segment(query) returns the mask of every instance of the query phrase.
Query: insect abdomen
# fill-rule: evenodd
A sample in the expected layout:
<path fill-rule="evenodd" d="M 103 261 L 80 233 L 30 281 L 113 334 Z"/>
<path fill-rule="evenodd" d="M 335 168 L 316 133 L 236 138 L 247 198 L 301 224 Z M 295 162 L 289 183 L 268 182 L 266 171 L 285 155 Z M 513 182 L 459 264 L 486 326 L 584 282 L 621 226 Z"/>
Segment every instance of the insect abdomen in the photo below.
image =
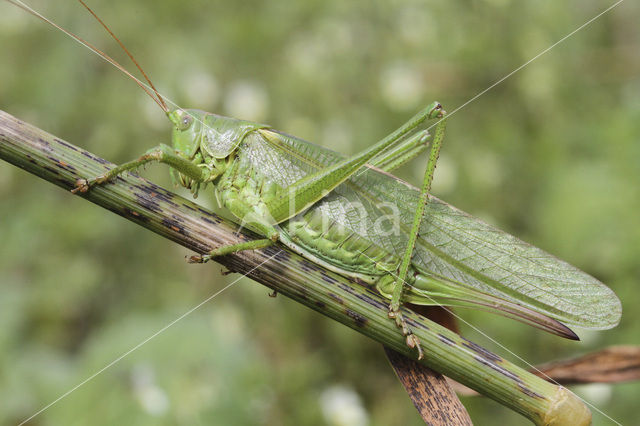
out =
<path fill-rule="evenodd" d="M 396 269 L 399 263 L 399 259 L 351 230 L 332 220 L 317 209 L 312 208 L 300 215 L 294 217 L 281 226 L 292 241 L 306 250 L 330 263 L 344 270 L 366 275 L 383 275 L 387 271 Z"/>

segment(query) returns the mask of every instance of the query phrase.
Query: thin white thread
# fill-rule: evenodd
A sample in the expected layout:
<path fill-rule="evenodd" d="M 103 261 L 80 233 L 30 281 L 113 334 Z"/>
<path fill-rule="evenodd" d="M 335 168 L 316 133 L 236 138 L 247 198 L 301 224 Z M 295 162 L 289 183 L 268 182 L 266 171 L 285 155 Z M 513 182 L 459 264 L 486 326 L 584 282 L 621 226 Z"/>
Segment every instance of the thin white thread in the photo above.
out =
<path fill-rule="evenodd" d="M 607 8 L 603 11 L 575 29 L 550 46 L 545 49 L 523 64 L 518 67 L 511 72 L 500 79 L 452 111 L 446 118 L 448 118 L 452 116 L 460 110 L 476 100 L 487 92 L 495 87 L 516 73 L 566 40 L 592 23 L 596 20 L 616 7 L 625 0 L 618 0 L 617 2 Z M 442 119 L 429 127 L 429 129 L 433 127 L 441 121 Z"/>
<path fill-rule="evenodd" d="M 148 342 L 153 339 L 184 318 L 235 284 L 241 279 L 275 257 L 280 252 L 277 252 L 253 268 L 249 271 L 230 283 L 175 319 L 168 324 L 127 351 L 84 380 L 54 400 L 26 419 L 21 422 L 18 426 L 22 426 L 40 414 L 66 397 L 79 388 L 93 379 Z"/>

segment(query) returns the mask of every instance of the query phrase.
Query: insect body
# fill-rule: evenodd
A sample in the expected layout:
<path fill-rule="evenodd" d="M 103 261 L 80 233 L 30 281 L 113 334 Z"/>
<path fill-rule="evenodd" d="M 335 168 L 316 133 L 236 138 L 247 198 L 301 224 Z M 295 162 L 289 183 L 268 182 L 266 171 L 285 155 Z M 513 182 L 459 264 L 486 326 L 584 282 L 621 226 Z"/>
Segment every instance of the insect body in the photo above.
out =
<path fill-rule="evenodd" d="M 335 169 L 351 160 L 329 150 L 258 124 L 220 116 L 196 110 L 176 110 L 168 114 L 173 123 L 173 148 L 163 146 L 151 150 L 139 159 L 122 165 L 103 176 L 80 184 L 80 190 L 87 190 L 92 184 L 105 182 L 118 174 L 151 161 L 160 161 L 170 165 L 178 182 L 196 193 L 208 184 L 214 185 L 221 203 L 246 226 L 263 235 L 263 239 L 215 250 L 210 255 L 191 258 L 198 262 L 239 250 L 260 248 L 278 241 L 311 260 L 344 275 L 374 284 L 382 294 L 390 298 L 397 286 L 397 272 L 410 236 L 410 225 L 420 201 L 420 191 L 388 173 L 396 161 L 421 150 L 428 135 L 424 132 L 403 132 L 395 156 L 381 158 L 374 153 L 370 161 L 383 169 L 366 164 L 327 192 L 306 190 L 316 182 L 313 178 L 331 168 Z M 565 337 L 577 338 L 564 324 L 596 329 L 612 328 L 620 319 L 620 303 L 613 292 L 594 278 L 566 263 L 431 196 L 411 260 L 403 301 L 426 305 L 439 304 L 480 308 L 518 319 Z M 380 218 L 396 220 L 398 232 L 380 229 Z M 436 103 L 417 116 L 429 118 L 440 106 Z"/>

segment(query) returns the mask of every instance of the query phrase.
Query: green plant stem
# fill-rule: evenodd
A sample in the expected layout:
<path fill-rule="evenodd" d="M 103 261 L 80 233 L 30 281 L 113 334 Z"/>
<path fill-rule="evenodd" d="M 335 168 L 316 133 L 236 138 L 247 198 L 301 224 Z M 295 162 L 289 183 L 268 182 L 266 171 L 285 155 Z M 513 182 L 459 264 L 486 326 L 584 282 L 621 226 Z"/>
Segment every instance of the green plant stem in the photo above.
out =
<path fill-rule="evenodd" d="M 422 343 L 425 353 L 422 363 L 522 414 L 537 424 L 588 424 L 591 414 L 584 404 L 571 392 L 533 375 L 485 349 L 414 312 L 403 307 L 402 312 L 413 331 Z M 408 347 L 395 325 L 387 316 L 388 301 L 372 289 L 353 282 L 306 260 L 279 246 L 248 252 L 242 252 L 220 258 L 219 262 L 232 271 L 240 273 L 333 319 L 338 321 L 412 359 L 416 359 L 416 352 Z M 222 245 L 236 244 L 255 238 L 248 232 L 237 233 L 237 225 L 212 213 L 198 205 L 134 175 L 126 175 L 109 184 L 98 186 L 81 196 L 154 232 L 202 254 Z M 68 190 L 73 189 L 77 179 L 97 176 L 112 168 L 113 164 L 0 111 L 0 158 Z"/>

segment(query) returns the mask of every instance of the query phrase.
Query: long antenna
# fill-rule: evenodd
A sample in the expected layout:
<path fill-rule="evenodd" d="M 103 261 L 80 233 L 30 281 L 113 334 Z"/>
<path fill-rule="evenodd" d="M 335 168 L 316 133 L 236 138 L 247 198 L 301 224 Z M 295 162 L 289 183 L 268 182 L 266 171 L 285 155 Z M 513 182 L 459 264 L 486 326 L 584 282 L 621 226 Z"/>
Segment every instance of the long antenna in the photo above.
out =
<path fill-rule="evenodd" d="M 88 42 L 71 32 L 63 28 L 29 7 L 19 0 L 5 0 L 48 24 L 63 32 L 100 56 L 105 60 L 110 63 L 123 73 L 136 82 L 166 113 L 170 111 L 160 96 L 157 99 L 154 95 L 139 79 L 134 76 L 115 60 Z M 154 91 L 157 95 L 155 88 L 151 85 Z"/>
<path fill-rule="evenodd" d="M 78 0 L 94 17 L 105 29 L 113 38 L 120 46 L 129 57 L 136 66 L 150 86 L 153 90 L 157 98 L 164 107 L 165 113 L 168 109 L 164 101 L 150 79 L 142 68 L 137 61 L 120 40 L 110 29 L 97 15 L 83 0 Z"/>

